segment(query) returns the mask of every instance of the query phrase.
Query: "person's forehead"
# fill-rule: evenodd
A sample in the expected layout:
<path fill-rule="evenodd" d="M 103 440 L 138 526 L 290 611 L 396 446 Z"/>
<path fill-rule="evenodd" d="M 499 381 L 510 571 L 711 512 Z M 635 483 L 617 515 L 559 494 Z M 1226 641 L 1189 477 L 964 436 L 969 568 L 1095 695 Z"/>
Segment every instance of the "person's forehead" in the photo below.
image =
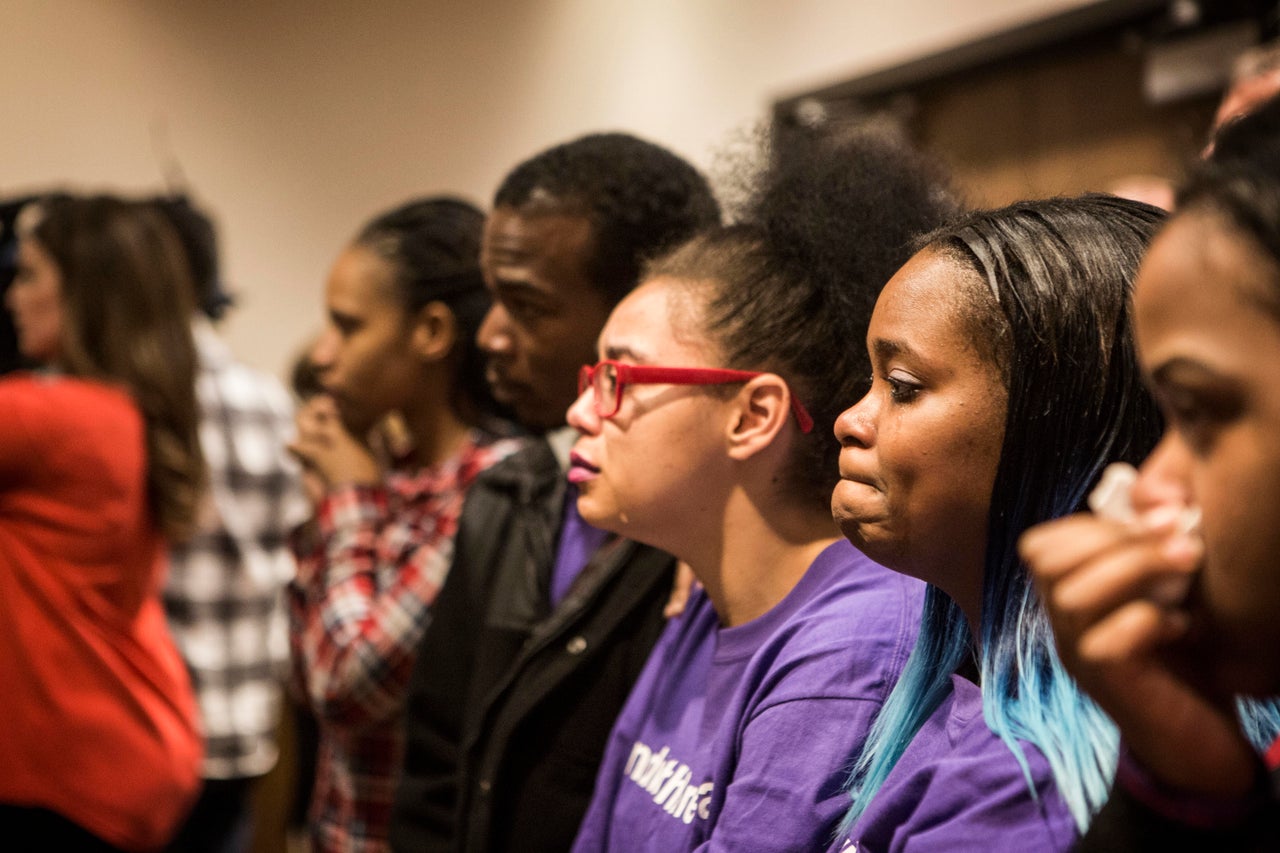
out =
<path fill-rule="evenodd" d="M 491 281 L 499 286 L 526 286 L 568 299 L 581 298 L 598 290 L 590 277 L 594 241 L 591 222 L 583 215 L 564 212 L 531 212 L 499 207 L 487 219 L 482 249 L 482 265 Z"/>
<path fill-rule="evenodd" d="M 1153 330 L 1180 326 L 1191 332 L 1206 333 L 1214 320 L 1232 323 L 1278 315 L 1274 281 L 1278 269 L 1261 248 L 1241 232 L 1235 224 L 1217 211 L 1192 209 L 1175 216 L 1153 242 L 1139 270 L 1135 286 L 1134 303 L 1140 341 Z"/>
<path fill-rule="evenodd" d="M 330 302 L 341 302 L 349 308 L 368 303 L 395 302 L 394 272 L 389 263 L 367 247 L 354 245 L 344 250 L 335 261 L 326 284 L 326 299 Z"/>
<path fill-rule="evenodd" d="M 584 266 L 592 246 L 593 229 L 590 220 L 584 215 L 561 211 L 540 212 L 501 207 L 494 210 L 486 221 L 484 232 L 484 249 L 491 261 L 502 263 L 530 263 L 553 256 L 576 260 Z"/>

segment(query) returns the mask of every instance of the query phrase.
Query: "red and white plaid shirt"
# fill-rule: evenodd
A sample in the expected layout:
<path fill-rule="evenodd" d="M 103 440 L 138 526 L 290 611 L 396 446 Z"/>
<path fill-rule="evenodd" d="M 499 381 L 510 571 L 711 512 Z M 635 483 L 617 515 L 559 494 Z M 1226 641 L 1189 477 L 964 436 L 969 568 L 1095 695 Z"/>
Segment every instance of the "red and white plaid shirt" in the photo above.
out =
<path fill-rule="evenodd" d="M 415 652 L 429 618 L 429 610 L 451 564 L 457 524 L 466 491 L 477 474 L 520 447 L 518 439 L 492 439 L 475 432 L 454 458 L 432 469 L 390 473 L 381 487 L 343 486 L 332 489 L 319 506 L 309 541 L 294 537 L 299 572 L 289 591 L 294 679 L 318 719 L 321 740 L 309 820 L 315 853 L 381 853 L 388 849 L 387 831 L 403 749 L 402 715 Z"/>

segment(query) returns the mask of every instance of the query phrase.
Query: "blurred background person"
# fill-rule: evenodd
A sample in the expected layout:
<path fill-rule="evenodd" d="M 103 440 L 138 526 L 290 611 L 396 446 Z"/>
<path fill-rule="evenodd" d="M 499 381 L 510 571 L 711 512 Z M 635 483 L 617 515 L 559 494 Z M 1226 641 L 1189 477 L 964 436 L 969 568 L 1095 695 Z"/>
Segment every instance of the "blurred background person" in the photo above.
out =
<path fill-rule="evenodd" d="M 1230 121 L 1254 110 L 1280 92 L 1280 39 L 1253 47 L 1240 54 L 1233 66 L 1231 79 L 1221 98 L 1210 129 L 1211 135 L 1216 133 Z M 1213 145 L 1212 140 L 1206 148 L 1206 153 L 1211 153 Z"/>
<path fill-rule="evenodd" d="M 185 667 L 168 633 L 160 593 L 169 545 L 191 535 L 206 480 L 198 442 L 189 273 L 173 229 L 152 206 L 107 197 L 50 199 L 23 212 L 16 278 L 7 295 L 23 355 L 47 368 L 40 374 L 16 374 L 0 381 L 0 681 L 6 686 L 5 734 L 0 743 L 0 820 L 10 838 L 28 838 L 56 850 L 156 850 L 169 841 L 197 795 L 201 757 L 198 717 Z"/>
<path fill-rule="evenodd" d="M 239 363 L 213 327 L 233 301 L 221 284 L 216 233 L 211 219 L 182 196 L 156 198 L 153 202 L 174 228 L 184 252 L 194 286 L 195 310 L 190 319 L 197 355 L 196 389 L 201 447 L 208 467 L 208 489 L 191 539 L 174 547 L 163 599 L 171 631 L 191 675 L 201 715 L 205 744 L 202 792 L 173 846 L 175 852 L 237 853 L 247 849 L 253 839 L 252 802 L 255 784 L 276 762 L 281 690 L 288 659 L 287 620 L 283 604 L 283 589 L 296 570 L 288 542 L 289 532 L 309 515 L 296 462 L 285 449 L 293 433 L 293 406 L 280 381 Z"/>
<path fill-rule="evenodd" d="M 296 678 L 319 724 L 319 756 L 309 816 L 311 840 L 316 851 L 384 851 L 391 804 L 403 752 L 402 714 L 415 651 L 452 558 L 454 536 L 465 491 L 478 473 L 516 449 L 516 440 L 498 437 L 506 427 L 483 379 L 483 360 L 474 338 L 490 302 L 478 267 L 483 213 L 453 198 L 430 198 L 409 203 L 377 217 L 365 226 L 335 262 L 325 291 L 328 322 L 310 357 L 324 391 L 300 407 L 293 451 L 324 490 L 313 521 L 295 541 L 300 570 L 290 589 L 291 640 Z M 404 421 L 404 441 L 385 441 L 381 424 L 394 412 Z"/>
<path fill-rule="evenodd" d="M 16 223 L 22 208 L 37 198 L 33 196 L 24 196 L 0 202 L 0 375 L 24 367 L 31 367 L 30 363 L 24 360 L 19 349 L 16 332 L 10 311 L 5 308 L 2 301 L 15 276 L 17 267 L 18 241 Z"/>

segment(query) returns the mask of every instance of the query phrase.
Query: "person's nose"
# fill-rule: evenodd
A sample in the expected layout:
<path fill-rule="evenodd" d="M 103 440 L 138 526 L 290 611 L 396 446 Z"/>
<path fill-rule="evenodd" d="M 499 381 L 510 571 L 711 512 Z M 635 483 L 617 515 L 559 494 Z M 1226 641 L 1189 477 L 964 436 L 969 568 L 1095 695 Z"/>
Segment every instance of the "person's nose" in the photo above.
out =
<path fill-rule="evenodd" d="M 1190 479 L 1191 465 L 1191 454 L 1185 443 L 1174 430 L 1167 430 L 1155 448 L 1139 468 L 1139 474 L 1131 492 L 1131 499 L 1134 510 L 1140 514 L 1164 504 L 1184 507 L 1193 505 L 1195 501 Z"/>
<path fill-rule="evenodd" d="M 477 345 L 486 353 L 492 355 L 500 355 L 509 354 L 513 348 L 513 342 L 511 331 L 510 317 L 501 303 L 495 302 L 491 306 L 482 321 L 477 333 Z"/>
<path fill-rule="evenodd" d="M 310 359 L 316 372 L 322 375 L 331 370 L 336 362 L 339 349 L 339 336 L 335 328 L 330 324 L 324 330 L 313 346 L 310 355 Z"/>
<path fill-rule="evenodd" d="M 602 419 L 598 416 L 595 401 L 595 392 L 589 384 L 579 395 L 567 411 L 567 422 L 582 434 L 587 435 L 593 435 L 599 432 Z"/>
<path fill-rule="evenodd" d="M 876 436 L 874 404 L 871 393 L 869 391 L 862 399 L 842 412 L 837 418 L 834 425 L 834 435 L 843 447 L 869 447 L 874 444 Z"/>

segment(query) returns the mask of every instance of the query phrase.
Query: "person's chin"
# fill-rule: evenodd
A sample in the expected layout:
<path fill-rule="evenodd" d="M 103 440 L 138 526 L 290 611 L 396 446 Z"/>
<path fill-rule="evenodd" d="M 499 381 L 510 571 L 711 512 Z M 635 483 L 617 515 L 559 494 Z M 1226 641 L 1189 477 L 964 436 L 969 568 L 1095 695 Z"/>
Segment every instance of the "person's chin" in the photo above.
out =
<path fill-rule="evenodd" d="M 517 402 L 516 386 L 490 373 L 486 377 L 492 397 L 499 403 L 506 406 L 515 406 Z"/>
<path fill-rule="evenodd" d="M 881 555 L 886 549 L 882 547 L 883 531 L 879 522 L 883 520 L 881 516 L 871 513 L 865 504 L 841 501 L 839 495 L 839 486 L 832 500 L 832 516 L 843 535 L 856 547 L 877 562 L 883 562 Z M 869 488 L 860 484 L 852 484 L 864 489 Z"/>
<path fill-rule="evenodd" d="M 522 427 L 537 435 L 562 426 L 565 422 L 565 410 L 555 411 L 526 386 L 490 377 L 490 388 L 493 398 L 502 406 L 510 410 Z"/>
<path fill-rule="evenodd" d="M 621 534 L 626 534 L 625 521 L 615 509 L 607 506 L 597 496 L 592 494 L 592 481 L 586 481 L 579 485 L 580 492 L 577 505 L 580 517 L 590 525 L 599 529 Z"/>
<path fill-rule="evenodd" d="M 833 517 L 843 530 L 846 525 L 858 525 L 880 515 L 883 503 L 883 497 L 874 487 L 858 481 L 847 479 L 843 479 L 838 482 L 833 491 L 831 499 L 831 509 Z"/>
<path fill-rule="evenodd" d="M 568 407 L 561 408 L 553 406 L 549 407 L 543 401 L 517 397 L 509 404 L 521 425 L 531 432 L 540 434 L 555 430 L 566 425 L 566 412 Z"/>

